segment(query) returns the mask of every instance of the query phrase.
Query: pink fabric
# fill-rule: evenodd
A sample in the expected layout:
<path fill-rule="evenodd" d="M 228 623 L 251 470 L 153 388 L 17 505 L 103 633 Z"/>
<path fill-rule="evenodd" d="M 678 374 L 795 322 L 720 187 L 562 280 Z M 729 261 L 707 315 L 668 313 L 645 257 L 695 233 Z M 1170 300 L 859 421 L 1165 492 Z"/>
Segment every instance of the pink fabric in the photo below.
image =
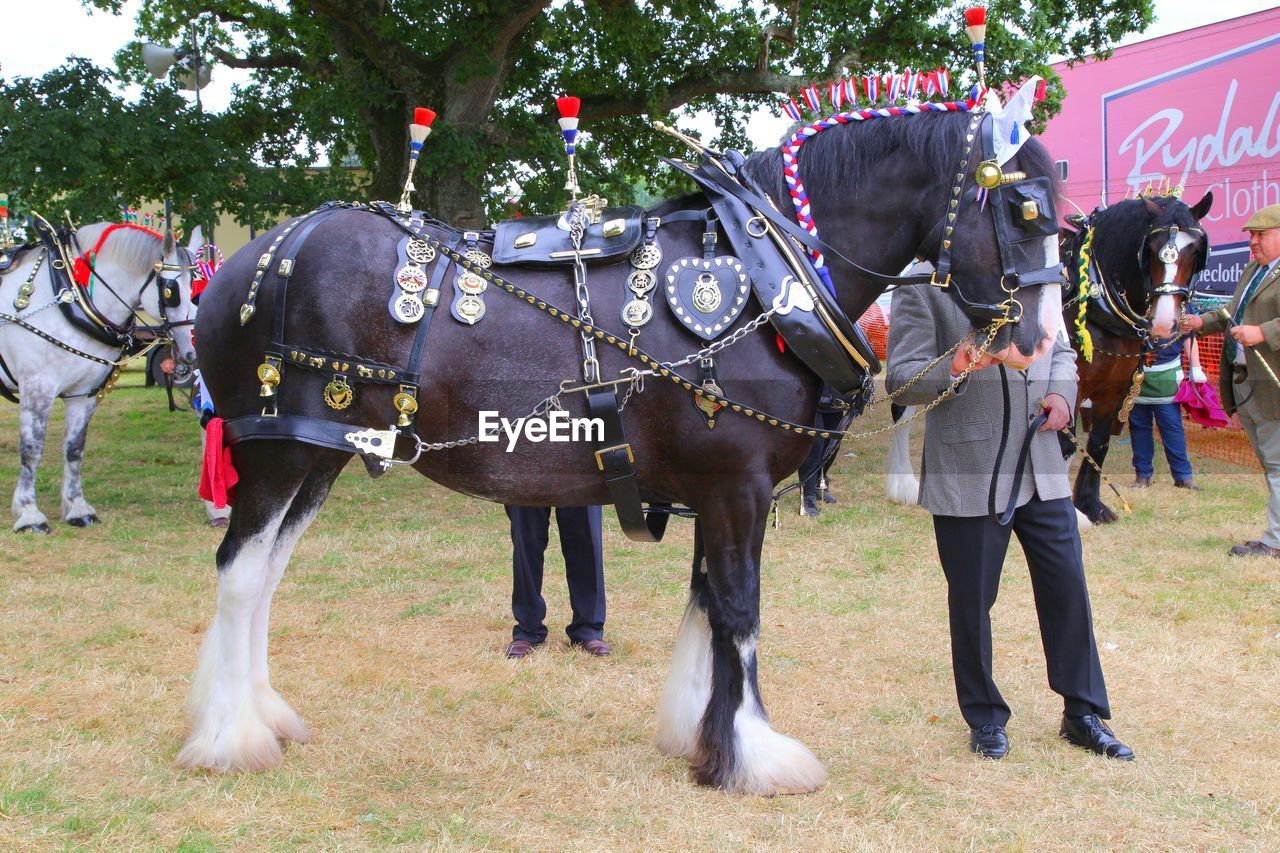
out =
<path fill-rule="evenodd" d="M 214 417 L 207 423 L 205 430 L 205 450 L 198 493 L 201 498 L 212 503 L 216 509 L 222 509 L 232 504 L 234 495 L 234 488 L 238 481 L 238 475 L 232 462 L 230 448 L 223 445 L 223 419 Z"/>
<path fill-rule="evenodd" d="M 1213 428 L 1225 427 L 1230 423 L 1215 389 L 1208 382 L 1194 382 L 1189 379 L 1182 379 L 1173 401 L 1181 404 L 1187 415 L 1192 421 L 1206 427 Z"/>

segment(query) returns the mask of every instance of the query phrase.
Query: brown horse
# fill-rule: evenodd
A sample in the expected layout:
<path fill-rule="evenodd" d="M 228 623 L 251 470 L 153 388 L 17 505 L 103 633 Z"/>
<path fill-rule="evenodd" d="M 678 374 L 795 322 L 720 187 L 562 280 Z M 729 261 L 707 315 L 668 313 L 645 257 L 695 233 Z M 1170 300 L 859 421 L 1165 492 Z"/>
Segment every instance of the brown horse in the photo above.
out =
<path fill-rule="evenodd" d="M 480 412 L 522 415 L 582 370 L 581 334 L 546 308 L 571 306 L 582 292 L 563 269 L 492 267 L 498 279 L 518 284 L 523 299 L 490 284 L 483 319 L 471 326 L 437 311 L 420 361 L 410 359 L 416 331 L 388 315 L 404 223 L 366 209 L 349 209 L 322 220 L 291 262 L 292 276 L 268 275 L 254 316 L 240 315 L 257 270 L 273 266 L 269 250 L 296 221 L 264 234 L 224 264 L 203 299 L 196 334 L 203 376 L 220 415 L 232 421 L 257 416 L 264 408 L 255 375 L 278 322 L 291 346 L 365 364 L 400 365 L 421 373 L 416 432 L 439 444 L 476 433 Z M 697 782 L 735 791 L 769 794 L 813 790 L 826 779 L 823 767 L 804 745 L 772 729 L 757 682 L 761 553 L 773 489 L 806 457 L 812 438 L 727 410 L 712 431 L 687 390 L 699 382 L 694 363 L 680 387 L 660 373 L 630 397 L 622 414 L 644 500 L 688 505 L 696 514 L 690 597 L 657 715 L 659 749 L 690 761 Z M 837 126 L 805 145 L 801 169 L 810 186 L 813 215 L 832 247 L 861 266 L 892 275 L 918 254 L 937 260 L 950 210 L 959 214 L 945 241 L 952 259 L 949 290 L 981 328 L 991 322 L 990 307 L 1002 304 L 1022 321 L 1003 327 L 993 349 L 1026 360 L 1047 337 L 1041 310 L 1041 287 L 1027 285 L 1010 297 L 993 205 L 972 204 L 975 170 L 984 156 L 972 143 L 975 125 L 964 113 L 927 113 Z M 186 767 L 265 769 L 281 761 L 281 740 L 307 741 L 308 728 L 269 684 L 267 644 L 270 601 L 297 541 L 311 524 L 352 451 L 278 436 L 233 444 L 232 455 L 241 476 L 229 529 L 218 551 L 219 603 L 204 644 L 190 699 L 192 732 L 178 759 Z M 524 505 L 593 505 L 610 501 L 591 445 L 516 443 L 511 451 L 461 440 L 420 455 L 413 467 L 449 488 L 484 499 Z M 715 356 L 723 393 L 779 420 L 811 424 L 821 383 L 765 325 L 749 330 Z M 335 402 L 324 374 L 289 366 L 277 395 L 280 414 L 361 429 L 387 425 L 395 386 L 361 385 Z M 645 216 L 664 221 L 657 234 L 663 265 L 707 252 L 706 226 L 687 214 L 708 209 L 708 198 L 701 194 L 666 203 Z M 593 266 L 589 281 L 594 325 L 625 343 L 628 264 Z M 704 344 L 661 304 L 638 338 L 640 348 L 674 361 Z M 1039 194 L 1041 215 L 1053 232 L 1052 159 L 1032 139 L 1008 165 L 1033 177 L 1013 187 Z M 833 269 L 835 299 L 847 317 L 859 317 L 887 285 L 884 279 Z M 747 184 L 790 206 L 777 149 L 752 156 L 741 170 Z M 613 378 L 639 364 L 622 348 L 600 344 L 600 375 Z M 1049 278 L 1056 261 L 1056 236 L 1033 240 L 1035 271 Z M 458 245 L 464 234 L 426 219 L 425 235 L 445 245 Z M 1027 201 L 999 213 L 1027 229 Z M 571 415 L 584 415 L 583 395 L 564 395 Z M 732 325 L 744 331 L 753 307 Z M 487 248 L 492 234 L 470 237 Z M 287 286 L 287 303 L 270 291 Z"/>
<path fill-rule="evenodd" d="M 1154 342 L 1171 339 L 1193 278 L 1204 266 L 1210 246 L 1199 222 L 1212 206 L 1212 193 L 1208 193 L 1192 207 L 1173 196 L 1131 199 L 1095 210 L 1089 217 L 1071 217 L 1068 221 L 1080 230 L 1063 233 L 1062 254 L 1071 284 L 1079 287 L 1081 260 L 1086 260 L 1087 285 L 1065 303 L 1064 318 L 1078 355 L 1079 401 L 1090 400 L 1092 421 L 1086 450 L 1102 466 L 1112 437 L 1122 431 L 1121 410 L 1131 391 L 1144 356 Z M 1116 522 L 1117 514 L 1100 499 L 1100 473 L 1089 464 L 1080 465 L 1074 488 L 1074 505 L 1094 523 Z M 1092 342 L 1092 360 L 1087 360 L 1077 327 L 1081 301 L 1086 305 L 1086 327 Z"/>

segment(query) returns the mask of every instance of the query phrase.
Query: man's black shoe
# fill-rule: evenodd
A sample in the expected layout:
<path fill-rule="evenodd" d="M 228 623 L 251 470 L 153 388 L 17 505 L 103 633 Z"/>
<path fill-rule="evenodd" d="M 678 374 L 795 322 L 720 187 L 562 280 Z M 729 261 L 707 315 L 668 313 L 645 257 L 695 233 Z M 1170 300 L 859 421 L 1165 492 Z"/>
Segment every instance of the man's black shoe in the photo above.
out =
<path fill-rule="evenodd" d="M 1002 759 L 1009 751 L 1009 741 L 1004 726 L 998 725 L 986 725 L 979 727 L 971 728 L 970 748 L 973 752 L 990 759 L 997 760 Z"/>
<path fill-rule="evenodd" d="M 815 492 L 805 492 L 802 497 L 802 502 L 799 514 L 803 517 L 816 517 L 822 512 L 818 496 Z"/>
<path fill-rule="evenodd" d="M 1074 745 L 1087 749 L 1101 756 L 1122 761 L 1132 761 L 1136 756 L 1131 749 L 1117 739 L 1113 732 L 1101 718 L 1095 715 L 1086 715 L 1074 717 L 1064 715 L 1059 733 L 1061 737 Z"/>

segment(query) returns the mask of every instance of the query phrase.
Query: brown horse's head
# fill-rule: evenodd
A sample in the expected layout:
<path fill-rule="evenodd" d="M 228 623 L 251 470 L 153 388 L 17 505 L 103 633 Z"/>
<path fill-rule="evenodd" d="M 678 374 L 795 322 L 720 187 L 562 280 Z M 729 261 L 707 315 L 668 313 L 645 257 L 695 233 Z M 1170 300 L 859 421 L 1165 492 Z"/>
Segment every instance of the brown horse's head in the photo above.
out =
<path fill-rule="evenodd" d="M 1205 266 L 1210 246 L 1199 222 L 1212 206 L 1212 192 L 1207 192 L 1203 198 L 1192 207 L 1173 197 L 1143 200 L 1145 211 L 1150 218 L 1148 230 L 1139 251 L 1138 262 L 1147 292 L 1147 319 L 1153 336 L 1159 338 L 1171 337 L 1183 304 L 1190 294 L 1191 280 Z"/>

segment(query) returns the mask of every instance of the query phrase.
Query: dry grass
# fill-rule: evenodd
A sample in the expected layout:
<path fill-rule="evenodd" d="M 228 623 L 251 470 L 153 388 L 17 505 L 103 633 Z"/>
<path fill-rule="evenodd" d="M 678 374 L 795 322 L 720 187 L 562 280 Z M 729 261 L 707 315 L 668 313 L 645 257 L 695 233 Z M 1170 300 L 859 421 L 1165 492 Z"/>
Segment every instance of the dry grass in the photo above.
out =
<path fill-rule="evenodd" d="M 766 541 L 761 668 L 763 693 L 779 729 L 804 740 L 828 766 L 831 783 L 815 795 L 772 799 L 732 796 L 691 786 L 683 763 L 660 757 L 651 745 L 653 714 L 684 601 L 692 525 L 679 521 L 661 546 L 634 545 L 606 525 L 612 659 L 594 660 L 562 645 L 568 603 L 559 565 L 551 563 L 546 588 L 554 643 L 520 664 L 501 657 L 509 632 L 509 545 L 501 508 L 452 495 L 402 470 L 376 483 L 351 467 L 298 552 L 276 598 L 272 635 L 275 684 L 314 729 L 314 744 L 290 749 L 276 772 L 225 777 L 178 772 L 172 763 L 184 732 L 183 702 L 202 630 L 214 610 L 216 531 L 207 528 L 192 491 L 199 440 L 190 418 L 167 414 L 156 392 L 127 388 L 108 398 L 91 434 L 85 489 L 106 523 L 84 532 L 59 524 L 49 538 L 6 537 L 0 563 L 0 847 L 322 848 L 464 846 L 503 848 L 1166 848 L 1275 848 L 1279 838 L 1280 565 L 1227 559 L 1226 545 L 1252 535 L 1265 506 L 1259 475 L 1208 460 L 1198 466 L 1206 491 L 1194 497 L 1163 483 L 1132 498 L 1136 511 L 1119 525 L 1085 534 L 1095 618 L 1118 731 L 1140 754 L 1135 765 L 1111 765 L 1057 741 L 1058 699 L 1048 691 L 1027 576 L 1015 545 L 995 617 L 998 678 L 1014 710 L 1012 755 L 1000 764 L 969 755 L 950 680 L 943 584 L 926 515 L 879 499 L 883 442 L 840 464 L 834 484 L 842 502 L 813 523 L 798 519 L 794 497 Z M 0 484 L 11 489 L 16 473 L 16 409 L 0 407 Z M 39 478 L 40 503 L 53 517 L 60 470 L 55 450 Z M 1126 482 L 1127 446 L 1110 466 Z"/>

